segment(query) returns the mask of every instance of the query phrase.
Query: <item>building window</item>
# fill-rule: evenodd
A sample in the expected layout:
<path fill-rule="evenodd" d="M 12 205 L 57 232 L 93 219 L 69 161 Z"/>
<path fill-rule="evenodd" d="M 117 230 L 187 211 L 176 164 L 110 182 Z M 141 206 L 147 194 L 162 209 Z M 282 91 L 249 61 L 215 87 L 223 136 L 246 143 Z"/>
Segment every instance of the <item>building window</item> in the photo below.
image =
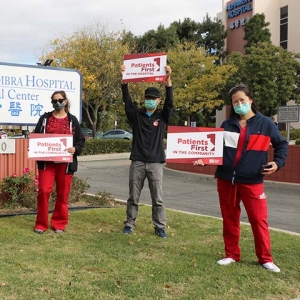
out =
<path fill-rule="evenodd" d="M 280 45 L 282 48 L 287 49 L 288 43 L 288 6 L 285 6 L 280 8 Z"/>

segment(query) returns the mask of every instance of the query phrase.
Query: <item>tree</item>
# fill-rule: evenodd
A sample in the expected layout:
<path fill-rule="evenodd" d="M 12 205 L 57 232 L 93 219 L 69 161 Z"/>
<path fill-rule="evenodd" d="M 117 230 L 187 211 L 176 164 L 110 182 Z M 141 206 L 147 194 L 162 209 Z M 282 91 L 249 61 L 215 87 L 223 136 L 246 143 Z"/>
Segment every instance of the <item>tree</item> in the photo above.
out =
<path fill-rule="evenodd" d="M 215 108 L 223 105 L 224 103 L 220 96 L 220 92 L 224 87 L 229 77 L 236 71 L 235 67 L 229 64 L 225 65 L 216 65 L 215 62 L 216 57 L 212 56 L 207 56 L 203 48 L 198 48 L 196 43 L 187 43 L 178 45 L 177 49 L 173 49 L 168 52 L 168 59 L 173 70 L 172 77 L 174 88 L 175 102 L 177 110 L 181 110 L 186 113 L 189 125 L 191 120 L 191 115 L 203 110 L 209 113 L 213 112 Z"/>
<path fill-rule="evenodd" d="M 111 31 L 105 26 L 97 23 L 89 27 L 86 27 L 77 31 L 69 36 L 55 39 L 49 42 L 49 50 L 44 50 L 41 60 L 50 57 L 54 59 L 53 65 L 57 67 L 77 69 L 81 72 L 83 79 L 82 97 L 83 101 L 82 105 L 93 131 L 94 137 L 97 127 L 99 112 L 104 111 L 111 105 L 112 101 L 117 99 L 120 91 L 119 87 L 120 83 L 120 78 L 119 67 L 123 60 L 123 55 L 130 52 L 129 47 L 127 43 L 122 42 L 122 34 L 117 31 Z"/>
<path fill-rule="evenodd" d="M 201 24 L 201 32 L 206 34 L 204 36 L 202 33 L 203 40 L 203 44 L 204 44 L 208 54 L 211 55 L 218 56 L 219 58 L 224 57 L 225 53 L 224 49 L 225 39 L 227 35 L 227 32 L 221 20 L 215 18 L 213 21 L 206 13 L 206 17 L 203 20 Z"/>
<path fill-rule="evenodd" d="M 148 31 L 142 36 L 137 39 L 137 49 L 136 47 L 137 52 L 141 53 L 152 52 L 164 52 L 168 51 L 168 49 L 175 47 L 179 42 L 179 40 L 176 32 L 176 28 L 173 26 L 166 28 L 162 25 L 159 25 L 156 31 L 154 30 L 150 30 Z"/>
<path fill-rule="evenodd" d="M 229 80 L 231 87 L 237 84 L 243 83 L 247 84 L 253 93 L 253 97 L 257 103 L 260 111 L 265 115 L 271 117 L 277 114 L 278 106 L 285 105 L 290 99 L 299 100 L 299 95 L 296 91 L 300 85 L 299 77 L 300 63 L 295 59 L 300 56 L 283 49 L 283 48 L 272 45 L 268 42 L 259 42 L 248 48 L 248 53 L 244 55 L 235 53 L 232 53 L 228 58 L 228 62 L 235 65 L 238 69 L 238 72 L 232 77 Z"/>
<path fill-rule="evenodd" d="M 244 30 L 245 33 L 244 40 L 247 41 L 245 48 L 246 54 L 250 47 L 255 45 L 259 42 L 264 42 L 271 43 L 271 34 L 269 29 L 267 28 L 270 24 L 269 22 L 265 22 L 265 16 L 262 12 L 262 14 L 256 14 L 252 17 L 250 18 L 248 22 L 245 23 Z"/>
<path fill-rule="evenodd" d="M 204 47 L 209 55 L 220 56 L 225 54 L 222 51 L 224 47 L 224 41 L 227 34 L 221 20 L 216 19 L 212 20 L 207 14 L 202 23 L 194 21 L 189 18 L 186 18 L 182 21 L 173 21 L 167 29 L 162 25 L 158 26 L 157 30 L 150 30 L 140 37 L 135 37 L 138 45 L 137 49 L 139 53 L 152 51 L 156 52 L 167 51 L 178 46 L 178 44 L 182 44 L 186 42 L 192 42 L 196 43 L 198 47 Z"/>

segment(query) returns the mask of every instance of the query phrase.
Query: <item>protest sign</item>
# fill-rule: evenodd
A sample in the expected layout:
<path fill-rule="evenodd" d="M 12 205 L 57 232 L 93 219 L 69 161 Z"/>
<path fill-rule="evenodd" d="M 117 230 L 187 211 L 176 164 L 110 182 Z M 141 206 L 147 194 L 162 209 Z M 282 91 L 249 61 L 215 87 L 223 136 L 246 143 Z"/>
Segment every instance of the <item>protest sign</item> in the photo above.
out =
<path fill-rule="evenodd" d="M 197 160 L 201 158 L 204 164 L 215 165 L 222 165 L 223 161 L 223 134 L 224 130 L 221 128 L 190 127 L 178 126 L 168 126 L 167 143 L 167 162 L 171 162 L 193 164 Z"/>
<path fill-rule="evenodd" d="M 123 79 L 122 77 L 123 82 L 164 82 L 166 79 L 166 73 L 165 69 L 167 58 L 166 53 L 147 53 L 143 54 L 124 55 L 124 64 L 126 69 L 123 73 Z"/>
<path fill-rule="evenodd" d="M 32 133 L 29 137 L 29 144 L 28 159 L 40 160 L 44 161 L 65 162 L 73 162 L 73 155 L 67 151 L 68 148 L 73 147 L 73 136 L 70 134 L 46 134 Z"/>

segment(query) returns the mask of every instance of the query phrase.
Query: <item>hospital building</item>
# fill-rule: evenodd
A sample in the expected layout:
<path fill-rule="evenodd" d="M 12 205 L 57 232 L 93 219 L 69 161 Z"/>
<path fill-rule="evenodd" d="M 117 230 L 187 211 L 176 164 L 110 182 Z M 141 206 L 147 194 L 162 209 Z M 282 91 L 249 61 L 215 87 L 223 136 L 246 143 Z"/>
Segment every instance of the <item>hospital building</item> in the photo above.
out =
<path fill-rule="evenodd" d="M 222 21 L 227 31 L 227 36 L 225 45 L 225 49 L 230 53 L 234 51 L 245 53 L 244 48 L 246 41 L 243 40 L 244 36 L 244 26 L 249 18 L 256 14 L 265 14 L 265 21 L 270 23 L 269 28 L 271 35 L 271 42 L 276 46 L 280 46 L 291 52 L 300 53 L 300 40 L 299 36 L 300 18 L 300 0 L 220 0 L 222 3 L 222 10 L 216 17 Z M 300 122 L 296 123 L 291 123 L 290 125 L 295 128 L 300 128 Z M 220 117 L 217 114 L 217 122 L 224 118 L 221 113 Z M 294 101 L 290 101 L 287 105 L 293 105 Z M 218 127 L 220 124 L 216 124 Z"/>

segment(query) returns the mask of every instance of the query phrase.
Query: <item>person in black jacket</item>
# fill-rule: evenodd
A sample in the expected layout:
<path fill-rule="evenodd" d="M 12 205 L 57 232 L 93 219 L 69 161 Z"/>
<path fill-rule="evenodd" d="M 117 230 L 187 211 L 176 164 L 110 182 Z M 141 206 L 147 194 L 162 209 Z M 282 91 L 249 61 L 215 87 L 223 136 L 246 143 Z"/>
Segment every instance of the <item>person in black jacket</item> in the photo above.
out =
<path fill-rule="evenodd" d="M 125 107 L 127 118 L 131 125 L 133 134 L 132 147 L 130 158 L 131 162 L 129 177 L 129 197 L 127 201 L 126 219 L 123 231 L 126 235 L 132 233 L 138 213 L 138 205 L 141 192 L 143 188 L 145 180 L 147 177 L 152 201 L 152 218 L 156 235 L 162 238 L 168 237 L 165 231 L 166 225 L 166 216 L 162 196 L 163 164 L 166 160 L 164 148 L 163 138 L 173 110 L 173 92 L 171 78 L 171 70 L 170 66 L 166 66 L 166 97 L 162 111 L 157 108 L 161 100 L 160 90 L 155 87 L 148 87 L 145 91 L 145 107 L 140 109 L 133 103 L 129 92 L 127 83 L 122 83 L 122 96 Z M 125 66 L 121 65 L 121 73 L 125 72 Z"/>
<path fill-rule="evenodd" d="M 50 161 L 37 161 L 39 176 L 39 181 L 37 201 L 37 214 L 34 229 L 36 233 L 41 234 L 48 229 L 48 206 L 49 198 L 53 189 L 54 181 L 56 184 L 56 199 L 54 211 L 51 218 L 51 226 L 55 233 L 61 233 L 65 230 L 68 223 L 68 198 L 72 182 L 73 173 L 77 171 L 77 155 L 81 154 L 85 139 L 77 118 L 69 112 L 70 104 L 65 91 L 56 91 L 51 95 L 51 100 L 54 110 L 41 116 L 35 128 L 34 133 L 55 134 L 73 134 L 73 146 L 66 150 L 73 155 L 73 162 L 69 163 L 60 162 L 58 163 Z"/>
<path fill-rule="evenodd" d="M 223 165 L 217 167 L 215 175 L 217 182 L 221 212 L 223 220 L 223 236 L 225 247 L 225 257 L 217 262 L 220 265 L 227 265 L 239 261 L 241 257 L 241 252 L 239 244 L 240 234 L 240 215 L 241 213 L 240 202 L 243 202 L 254 237 L 255 249 L 259 264 L 269 271 L 276 272 L 280 272 L 280 269 L 274 264 L 271 252 L 270 234 L 269 233 L 267 217 L 267 198 L 264 192 L 263 180 L 265 175 L 269 175 L 277 171 L 284 166 L 287 157 L 288 149 L 288 143 L 282 136 L 272 120 L 258 112 L 256 105 L 247 86 L 241 84 L 231 89 L 229 93 L 231 101 L 231 109 L 230 118 L 221 125 L 224 131 Z M 268 150 L 271 143 L 274 149 L 274 155 L 273 160 L 268 161 Z"/>

